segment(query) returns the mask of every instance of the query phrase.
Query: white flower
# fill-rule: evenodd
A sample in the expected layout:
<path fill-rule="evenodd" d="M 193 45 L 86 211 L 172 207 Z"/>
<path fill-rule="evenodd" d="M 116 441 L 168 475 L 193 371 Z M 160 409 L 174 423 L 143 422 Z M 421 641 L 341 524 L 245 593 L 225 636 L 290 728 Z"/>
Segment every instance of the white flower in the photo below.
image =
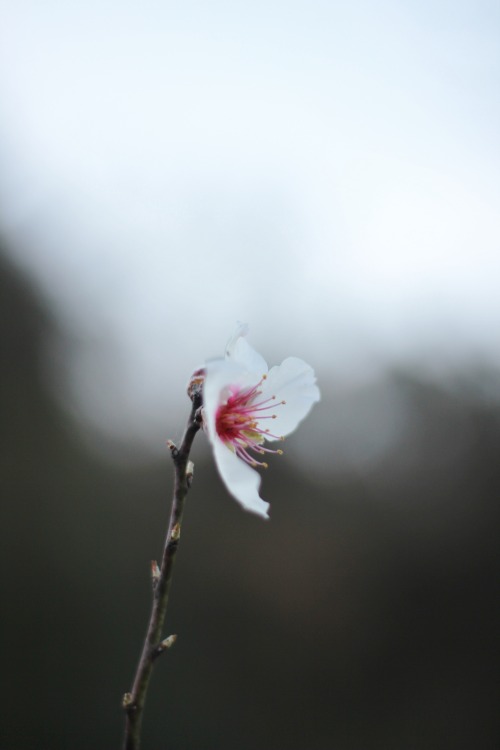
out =
<path fill-rule="evenodd" d="M 302 360 L 294 357 L 286 358 L 283 363 L 268 370 L 266 362 L 246 341 L 247 327 L 240 325 L 226 347 L 225 358 L 211 361 L 206 365 L 203 389 L 203 408 L 204 428 L 212 445 L 218 470 L 229 492 L 246 509 L 267 519 L 269 504 L 259 497 L 261 478 L 254 468 L 268 466 L 261 458 L 270 453 L 281 454 L 281 449 L 269 449 L 263 444 L 274 441 L 281 441 L 296 428 L 320 397 L 313 369 Z"/>

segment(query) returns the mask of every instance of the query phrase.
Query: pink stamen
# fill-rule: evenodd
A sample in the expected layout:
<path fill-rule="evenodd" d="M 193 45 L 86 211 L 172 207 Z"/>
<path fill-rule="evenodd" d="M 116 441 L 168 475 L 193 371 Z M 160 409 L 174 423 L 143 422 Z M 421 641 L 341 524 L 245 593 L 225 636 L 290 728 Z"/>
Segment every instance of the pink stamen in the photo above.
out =
<path fill-rule="evenodd" d="M 240 389 L 235 386 L 230 386 L 230 394 L 226 402 L 219 406 L 216 415 L 216 427 L 217 433 L 221 440 L 236 453 L 238 457 L 253 467 L 260 466 L 267 468 L 267 464 L 254 458 L 249 451 L 262 455 L 273 453 L 281 455 L 283 451 L 263 447 L 262 443 L 267 439 L 283 440 L 283 437 L 271 434 L 269 430 L 260 427 L 259 422 L 265 419 L 275 419 L 277 414 L 260 414 L 262 412 L 278 406 L 285 405 L 284 401 L 276 402 L 276 396 L 272 396 L 260 401 L 258 399 L 262 392 L 259 388 L 267 376 L 264 375 L 257 385 L 246 389 Z"/>

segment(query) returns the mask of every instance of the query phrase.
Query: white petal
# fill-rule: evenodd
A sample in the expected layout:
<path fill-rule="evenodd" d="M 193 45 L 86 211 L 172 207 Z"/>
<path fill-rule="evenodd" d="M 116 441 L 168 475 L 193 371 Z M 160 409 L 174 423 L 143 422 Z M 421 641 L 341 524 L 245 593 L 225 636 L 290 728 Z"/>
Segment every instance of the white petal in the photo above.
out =
<path fill-rule="evenodd" d="M 248 326 L 244 324 L 238 324 L 238 327 L 226 346 L 225 353 L 226 360 L 232 361 L 242 366 L 250 372 L 257 374 L 261 377 L 268 372 L 268 367 L 263 357 L 254 350 L 248 343 L 245 338 L 248 331 Z"/>
<path fill-rule="evenodd" d="M 269 505 L 258 496 L 261 479 L 260 475 L 241 459 L 220 440 L 216 431 L 216 416 L 218 408 L 225 398 L 225 390 L 234 385 L 247 386 L 256 385 L 256 376 L 235 363 L 227 360 L 218 360 L 208 363 L 204 387 L 204 421 L 208 438 L 212 445 L 218 470 L 230 494 L 246 509 L 266 518 Z"/>
<path fill-rule="evenodd" d="M 247 510 L 267 519 L 269 504 L 260 498 L 259 493 L 261 478 L 257 472 L 233 453 L 217 436 L 212 442 L 217 468 L 230 494 Z"/>
<path fill-rule="evenodd" d="M 229 394 L 229 386 L 251 387 L 260 380 L 254 374 L 250 373 L 244 368 L 232 361 L 220 359 L 207 363 L 203 392 L 204 414 L 209 438 L 212 439 L 216 437 L 215 422 L 217 409 L 226 399 Z"/>
<path fill-rule="evenodd" d="M 262 429 L 269 428 L 269 432 L 279 437 L 289 435 L 307 415 L 314 404 L 320 400 L 320 395 L 313 369 L 301 359 L 290 357 L 283 361 L 282 365 L 271 368 L 262 387 L 262 397 L 276 395 L 276 407 L 271 411 L 277 418 L 260 420 L 259 424 Z M 286 404 L 280 404 L 284 400 Z M 277 438 L 268 438 L 272 440 Z"/>
<path fill-rule="evenodd" d="M 248 324 L 238 322 L 235 330 L 233 334 L 226 344 L 225 353 L 226 358 L 231 358 L 232 356 L 235 345 L 238 339 L 247 335 L 249 330 Z"/>

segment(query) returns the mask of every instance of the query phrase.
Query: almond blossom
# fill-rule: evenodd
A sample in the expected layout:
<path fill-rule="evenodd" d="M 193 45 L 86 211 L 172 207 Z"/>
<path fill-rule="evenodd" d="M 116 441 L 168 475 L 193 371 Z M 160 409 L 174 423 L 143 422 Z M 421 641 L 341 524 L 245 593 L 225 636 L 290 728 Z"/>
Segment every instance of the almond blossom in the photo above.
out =
<path fill-rule="evenodd" d="M 246 341 L 247 326 L 240 325 L 227 345 L 224 358 L 210 361 L 204 368 L 203 399 L 203 427 L 213 448 L 217 468 L 228 490 L 245 509 L 267 518 L 269 504 L 259 496 L 261 478 L 256 468 L 267 468 L 266 457 L 271 454 L 283 454 L 282 448 L 269 448 L 266 443 L 281 441 L 296 428 L 320 397 L 313 369 L 302 360 L 294 357 L 286 358 L 282 364 L 269 369 L 264 359 Z M 199 376 L 202 371 L 197 371 L 193 377 Z"/>

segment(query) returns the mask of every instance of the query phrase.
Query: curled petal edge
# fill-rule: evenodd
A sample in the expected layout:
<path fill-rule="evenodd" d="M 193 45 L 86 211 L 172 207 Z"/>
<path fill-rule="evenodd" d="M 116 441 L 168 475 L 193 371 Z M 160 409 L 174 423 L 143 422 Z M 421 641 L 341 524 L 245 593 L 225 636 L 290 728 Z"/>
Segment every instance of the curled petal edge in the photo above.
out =
<path fill-rule="evenodd" d="M 236 499 L 245 510 L 252 512 L 263 518 L 268 519 L 269 504 L 258 495 L 261 482 L 261 478 L 258 472 L 242 461 L 219 439 L 215 438 L 211 440 L 213 446 L 217 468 L 229 493 Z"/>

